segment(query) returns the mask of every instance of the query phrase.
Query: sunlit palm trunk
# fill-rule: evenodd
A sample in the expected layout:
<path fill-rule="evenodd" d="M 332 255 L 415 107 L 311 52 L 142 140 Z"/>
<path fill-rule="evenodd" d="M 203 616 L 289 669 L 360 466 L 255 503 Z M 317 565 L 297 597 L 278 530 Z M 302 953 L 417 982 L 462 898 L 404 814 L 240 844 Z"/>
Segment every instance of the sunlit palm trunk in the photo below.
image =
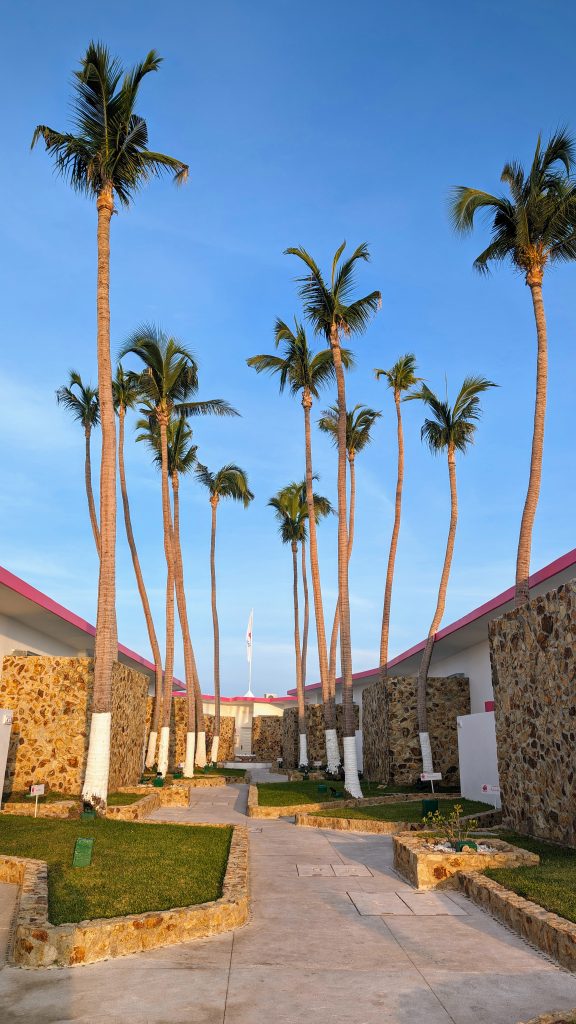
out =
<path fill-rule="evenodd" d="M 183 564 L 180 539 L 179 516 L 179 482 L 177 473 L 172 473 L 172 480 L 174 515 L 174 526 L 173 530 L 174 546 L 174 564 L 176 596 L 183 643 L 188 715 L 188 721 L 184 775 L 192 778 L 194 770 L 194 758 L 195 738 L 197 727 L 197 705 L 196 686 L 197 674 L 195 658 L 189 628 L 184 582 Z"/>
<path fill-rule="evenodd" d="M 92 481 L 91 458 L 91 430 L 88 426 L 85 430 L 85 484 L 90 520 L 98 557 L 100 557 L 100 535 L 96 513 L 93 492 Z"/>
<path fill-rule="evenodd" d="M 170 731 L 171 721 L 174 651 L 174 559 L 172 518 L 170 504 L 168 473 L 167 416 L 164 411 L 156 411 L 160 431 L 162 502 L 165 557 L 167 568 L 166 605 L 166 644 L 160 737 L 158 757 L 158 770 L 164 777 L 168 769 Z"/>
<path fill-rule="evenodd" d="M 340 622 L 340 613 L 339 598 L 337 601 L 331 636 L 330 651 L 329 673 L 331 697 L 335 700 L 335 695 L 337 668 L 337 653 Z M 355 509 L 355 458 L 353 454 L 349 459 L 350 475 L 350 490 L 349 513 L 348 540 L 348 562 L 350 562 L 353 547 L 354 533 Z"/>
<path fill-rule="evenodd" d="M 338 583 L 340 614 L 340 643 L 342 683 L 343 729 L 345 788 L 354 798 L 362 798 L 362 793 L 358 776 L 353 699 L 352 665 L 348 569 L 348 542 L 346 472 L 347 453 L 346 448 L 346 402 L 345 383 L 339 339 L 337 329 L 333 327 L 330 339 L 336 377 L 338 401 L 338 473 L 337 482 L 338 504 Z"/>
<path fill-rule="evenodd" d="M 216 571 L 215 559 L 218 495 L 213 495 L 210 500 L 211 504 L 211 537 L 210 560 L 211 582 L 211 601 L 213 625 L 213 651 L 214 673 L 214 699 L 215 703 L 214 720 L 214 726 L 211 755 L 211 762 L 217 762 L 221 719 L 220 694 L 220 661 L 219 626 L 217 606 Z"/>
<path fill-rule="evenodd" d="M 422 736 L 428 737 L 428 727 L 426 694 L 428 673 L 434 645 L 435 635 L 440 625 L 444 613 L 447 589 L 453 554 L 458 515 L 455 451 L 452 445 L 448 449 L 448 463 L 451 503 L 451 515 L 445 555 L 436 608 L 425 647 L 419 670 L 417 688 L 417 704 L 418 724 L 424 761 L 426 760 L 425 753 L 429 743 L 428 738 L 422 741 Z M 425 765 L 424 771 L 432 770 L 432 766 Z"/>
<path fill-rule="evenodd" d="M 305 689 L 307 673 L 307 658 L 309 625 L 309 595 L 307 577 L 306 543 L 302 540 L 301 545 L 301 569 L 304 603 L 303 622 L 302 645 L 302 656 L 301 660 L 302 666 L 302 685 Z"/>
<path fill-rule="evenodd" d="M 391 604 L 395 564 L 401 521 L 401 514 L 404 471 L 404 442 L 400 398 L 400 394 L 396 389 L 394 395 L 397 417 L 397 438 L 398 458 L 394 521 L 389 553 L 385 589 L 381 634 L 380 653 L 380 666 L 385 674 L 388 660 L 389 634 Z"/>
<path fill-rule="evenodd" d="M 300 765 L 308 765 L 306 725 L 304 693 L 302 681 L 302 669 L 299 622 L 298 579 L 298 545 L 295 541 L 291 544 L 293 565 L 293 594 L 294 616 L 294 638 L 298 720 L 299 746 L 298 756 Z"/>
<path fill-rule="evenodd" d="M 97 806 L 105 805 L 107 798 L 110 751 L 112 679 L 113 663 L 117 653 L 117 643 L 115 623 L 115 553 L 116 531 L 116 441 L 115 418 L 112 393 L 112 372 L 110 350 L 109 272 L 110 268 L 110 222 L 113 211 L 113 194 L 111 188 L 104 188 L 97 199 L 97 347 L 99 400 L 102 434 L 100 486 L 100 563 L 94 661 L 94 683 L 89 743 L 83 791 L 84 799 Z"/>
<path fill-rule="evenodd" d="M 124 454 L 125 418 L 125 407 L 121 404 L 118 410 L 119 423 L 118 444 L 118 464 L 126 534 L 131 554 L 132 562 L 143 610 L 155 667 L 155 686 L 148 747 L 146 757 L 146 766 L 151 767 L 155 763 L 156 753 L 156 742 L 159 724 L 162 695 L 162 664 L 160 650 L 147 593 L 140 564 L 132 527 L 126 480 Z"/>
<path fill-rule="evenodd" d="M 318 555 L 316 527 L 313 492 L 312 445 L 311 440 L 310 411 L 312 404 L 312 398 L 309 391 L 305 390 L 302 399 L 305 423 L 306 498 L 308 514 L 310 565 L 314 601 L 319 665 L 324 715 L 327 761 L 329 770 L 334 771 L 338 766 L 338 758 L 336 736 L 336 722 L 335 705 L 330 699 L 327 647 Z"/>
<path fill-rule="evenodd" d="M 547 393 L 548 356 L 547 351 L 547 331 L 542 292 L 542 272 L 526 277 L 531 291 L 537 332 L 537 370 L 534 420 L 529 481 L 520 530 L 517 558 L 515 604 L 520 605 L 528 601 L 530 591 L 529 582 L 532 534 L 539 497 L 541 478 Z"/>

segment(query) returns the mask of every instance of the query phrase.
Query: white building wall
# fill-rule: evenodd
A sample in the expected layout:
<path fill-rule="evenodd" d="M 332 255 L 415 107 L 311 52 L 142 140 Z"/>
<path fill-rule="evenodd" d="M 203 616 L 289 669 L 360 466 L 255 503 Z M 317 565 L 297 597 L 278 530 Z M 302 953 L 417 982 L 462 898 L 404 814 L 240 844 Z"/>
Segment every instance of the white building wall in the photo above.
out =
<path fill-rule="evenodd" d="M 493 701 L 493 695 L 488 638 L 481 642 L 467 648 L 458 653 L 445 658 L 432 656 L 429 675 L 434 676 L 447 676 L 452 674 L 461 673 L 469 677 L 470 686 L 471 714 L 485 712 L 485 701 Z"/>
<path fill-rule="evenodd" d="M 459 764 L 462 796 L 472 800 L 477 800 L 492 804 L 499 809 L 501 807 L 494 711 L 457 717 L 458 734 Z"/>
<path fill-rule="evenodd" d="M 3 657 L 17 650 L 31 651 L 35 654 L 70 657 L 78 655 L 77 649 L 38 631 L 31 628 L 23 622 L 4 615 L 0 615 L 0 670 Z"/>

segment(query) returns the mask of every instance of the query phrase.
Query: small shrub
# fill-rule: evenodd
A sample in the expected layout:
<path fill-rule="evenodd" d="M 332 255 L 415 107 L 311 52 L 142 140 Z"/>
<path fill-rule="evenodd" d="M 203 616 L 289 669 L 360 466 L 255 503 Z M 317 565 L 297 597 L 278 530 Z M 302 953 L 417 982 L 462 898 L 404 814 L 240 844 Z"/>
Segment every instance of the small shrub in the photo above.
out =
<path fill-rule="evenodd" d="M 478 820 L 469 818 L 465 820 L 462 816 L 462 805 L 455 803 L 449 815 L 445 815 L 439 810 L 427 814 L 422 820 L 430 828 L 453 847 L 458 843 L 464 843 L 469 841 L 471 835 L 478 827 Z"/>

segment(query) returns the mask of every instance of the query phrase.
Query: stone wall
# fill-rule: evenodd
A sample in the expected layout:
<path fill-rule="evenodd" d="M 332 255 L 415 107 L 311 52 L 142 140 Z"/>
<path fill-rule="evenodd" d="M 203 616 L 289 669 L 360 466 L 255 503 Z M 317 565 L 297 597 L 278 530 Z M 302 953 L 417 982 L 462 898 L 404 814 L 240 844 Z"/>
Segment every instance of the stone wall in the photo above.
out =
<path fill-rule="evenodd" d="M 257 761 L 273 762 L 274 768 L 277 759 L 282 757 L 282 716 L 263 715 L 253 717 L 252 728 L 252 752 L 255 756 Z"/>
<path fill-rule="evenodd" d="M 14 715 L 8 759 L 6 785 L 7 792 L 25 790 L 34 782 L 45 783 L 49 789 L 69 794 L 78 794 L 82 787 L 88 744 L 90 709 L 93 686 L 93 660 L 89 658 L 74 658 L 39 656 L 26 657 L 10 655 L 4 658 L 0 680 L 0 705 L 13 709 Z M 110 788 L 137 783 L 141 771 L 145 724 L 145 697 L 148 687 L 148 677 L 122 664 L 114 665 L 111 740 Z"/>
<path fill-rule="evenodd" d="M 173 770 L 174 766 L 183 763 L 185 759 L 185 751 L 188 715 L 187 710 L 187 701 L 185 696 L 179 696 L 172 699 L 170 744 L 169 755 L 169 769 Z M 233 761 L 235 756 L 235 721 L 233 717 L 222 716 L 218 757 L 218 761 Z M 214 716 L 205 713 L 206 743 L 206 750 L 209 758 L 212 745 Z M 148 736 L 153 698 L 148 696 L 146 718 L 146 737 Z"/>
<path fill-rule="evenodd" d="M 490 623 L 489 634 L 495 703 L 495 718 L 503 817 L 505 824 L 520 832 L 576 846 L 576 764 L 574 752 L 576 747 L 576 581 L 572 580 L 547 594 L 535 597 L 529 603 L 511 611 Z"/>
<path fill-rule="evenodd" d="M 319 761 L 326 765 L 326 757 L 323 709 L 322 705 L 311 704 L 306 706 L 306 721 L 309 762 Z M 282 750 L 283 764 L 285 768 L 293 769 L 298 767 L 298 710 L 294 707 L 284 709 L 282 720 Z M 336 705 L 336 723 L 339 746 L 342 754 L 342 729 L 343 711 L 341 705 Z M 358 705 L 353 705 L 357 730 L 359 726 L 359 710 Z"/>
<path fill-rule="evenodd" d="M 416 699 L 417 695 L 417 677 L 389 676 L 365 688 L 363 692 L 363 747 L 364 773 L 367 779 L 392 784 L 413 784 L 419 777 L 422 767 L 419 741 Z M 455 675 L 446 677 L 429 678 L 427 692 L 428 724 L 435 770 L 442 773 L 444 784 L 457 785 L 459 781 L 457 726 L 456 716 L 470 714 L 469 680 L 464 676 Z"/>

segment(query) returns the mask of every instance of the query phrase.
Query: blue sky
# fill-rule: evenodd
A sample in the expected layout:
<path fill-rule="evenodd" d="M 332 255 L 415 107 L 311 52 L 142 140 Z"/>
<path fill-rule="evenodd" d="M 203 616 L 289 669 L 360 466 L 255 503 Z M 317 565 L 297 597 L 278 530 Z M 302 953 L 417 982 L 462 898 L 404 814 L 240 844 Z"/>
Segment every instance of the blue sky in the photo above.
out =
<path fill-rule="evenodd" d="M 293 684 L 290 551 L 281 547 L 267 500 L 279 487 L 303 473 L 303 431 L 301 406 L 245 366 L 246 356 L 273 349 L 273 319 L 298 313 L 294 260 L 281 254 L 286 246 L 304 244 L 324 267 L 341 240 L 370 242 L 373 262 L 359 274 L 358 289 L 383 291 L 382 311 L 354 346 L 358 366 L 348 381 L 348 399 L 384 410 L 371 448 L 357 459 L 358 495 L 356 544 L 350 569 L 355 671 L 377 663 L 382 597 L 395 482 L 395 425 L 392 398 L 371 372 L 411 350 L 431 387 L 454 393 L 466 373 L 481 373 L 501 385 L 486 397 L 476 445 L 459 463 L 460 520 L 445 621 L 451 620 L 513 583 L 517 534 L 526 485 L 534 389 L 535 341 L 529 291 L 509 269 L 482 280 L 470 265 L 487 238 L 483 227 L 465 241 L 454 236 L 447 215 L 447 192 L 455 182 L 496 190 L 502 165 L 508 158 L 531 159 L 537 135 L 564 123 L 575 129 L 573 55 L 576 9 L 564 0 L 550 8 L 538 1 L 388 4 L 290 0 L 200 3 L 103 3 L 91 8 L 61 0 L 57 5 L 29 1 L 4 9 L 2 213 L 2 342 L 0 350 L 0 563 L 94 622 L 97 567 L 83 493 L 83 437 L 53 400 L 71 365 L 95 381 L 95 210 L 53 175 L 47 155 L 28 151 L 33 128 L 39 122 L 64 130 L 68 122 L 71 74 L 89 39 L 100 38 L 129 65 L 154 46 L 166 61 L 142 88 L 140 111 L 148 120 L 151 145 L 191 164 L 189 185 L 177 191 L 167 180 L 150 185 L 112 224 L 112 349 L 142 320 L 154 321 L 192 347 L 200 364 L 201 396 L 226 398 L 242 412 L 242 419 L 194 423 L 201 458 L 212 468 L 233 460 L 247 469 L 256 498 L 250 510 L 222 505 L 219 514 L 219 592 L 224 693 L 246 690 L 245 629 L 250 607 L 254 608 L 254 690 L 280 692 Z M 392 616 L 391 654 L 401 651 L 424 636 L 433 613 L 449 515 L 447 467 L 421 447 L 422 408 L 406 405 L 406 489 Z M 550 345 L 550 395 L 542 492 L 534 537 L 533 570 L 574 546 L 574 266 L 551 270 L 544 282 Z M 211 689 L 211 624 L 209 598 L 209 504 L 193 481 L 183 485 L 183 527 L 191 625 L 205 692 Z M 145 450 L 132 444 L 130 427 L 127 463 L 135 529 L 160 630 L 164 581 L 159 481 Z M 121 641 L 147 655 L 148 644 L 120 519 L 118 557 L 118 621 Z M 331 619 L 336 590 L 336 521 L 321 527 L 320 544 L 327 619 Z M 321 490 L 335 501 L 335 457 L 327 439 L 314 434 L 314 454 Z M 313 654 L 308 681 L 318 675 Z"/>

